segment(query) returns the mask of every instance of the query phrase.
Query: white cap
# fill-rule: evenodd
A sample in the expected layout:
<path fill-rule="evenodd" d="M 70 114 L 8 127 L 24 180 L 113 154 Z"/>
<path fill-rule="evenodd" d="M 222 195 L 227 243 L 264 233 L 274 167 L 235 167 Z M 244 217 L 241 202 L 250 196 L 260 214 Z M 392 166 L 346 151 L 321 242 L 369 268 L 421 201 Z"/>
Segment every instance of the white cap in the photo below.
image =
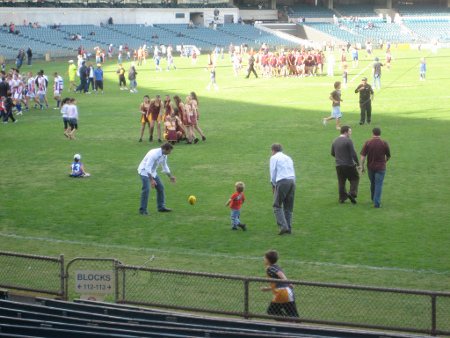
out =
<path fill-rule="evenodd" d="M 75 160 L 80 160 L 81 159 L 81 155 L 79 154 L 75 154 L 74 157 Z"/>
<path fill-rule="evenodd" d="M 70 63 L 71 63 L 75 62 L 72 60 L 67 61 Z"/>

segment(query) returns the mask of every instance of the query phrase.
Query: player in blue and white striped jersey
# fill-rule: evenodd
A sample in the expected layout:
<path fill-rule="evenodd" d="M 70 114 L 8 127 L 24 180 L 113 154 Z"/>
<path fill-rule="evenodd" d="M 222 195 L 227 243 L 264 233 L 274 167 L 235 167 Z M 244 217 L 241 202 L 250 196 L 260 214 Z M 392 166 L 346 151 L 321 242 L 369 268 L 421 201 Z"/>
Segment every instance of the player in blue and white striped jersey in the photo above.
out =
<path fill-rule="evenodd" d="M 56 73 L 58 72 L 54 72 L 54 74 L 53 74 L 55 78 L 54 81 L 54 89 L 53 87 L 54 94 L 54 98 L 57 102 L 57 106 L 53 109 L 58 110 L 60 109 L 60 104 L 61 100 L 60 98 L 63 91 L 63 78 Z"/>

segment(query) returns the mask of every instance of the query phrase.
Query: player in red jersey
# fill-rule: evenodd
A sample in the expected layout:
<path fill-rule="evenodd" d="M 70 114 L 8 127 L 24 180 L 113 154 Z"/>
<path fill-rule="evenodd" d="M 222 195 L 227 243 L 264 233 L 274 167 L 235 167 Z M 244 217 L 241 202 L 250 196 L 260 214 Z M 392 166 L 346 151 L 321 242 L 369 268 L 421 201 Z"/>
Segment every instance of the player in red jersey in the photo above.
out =
<path fill-rule="evenodd" d="M 321 77 L 323 74 L 323 64 L 324 56 L 322 52 L 323 51 L 317 51 L 317 53 L 315 54 L 316 68 L 315 70 L 315 74 L 316 76 L 318 72 Z"/>
<path fill-rule="evenodd" d="M 345 64 L 346 66 L 346 54 L 345 49 L 342 49 L 340 58 L 341 62 L 340 68 L 338 69 L 342 69 Z"/>
<path fill-rule="evenodd" d="M 286 62 L 287 64 L 286 56 L 283 49 L 282 51 L 281 49 L 281 53 L 278 60 L 279 70 L 281 74 L 282 77 L 285 77 L 286 75 Z"/>
<path fill-rule="evenodd" d="M 389 50 L 386 53 L 386 62 L 387 70 L 390 70 L 390 62 L 391 60 L 395 61 L 395 60 Z"/>

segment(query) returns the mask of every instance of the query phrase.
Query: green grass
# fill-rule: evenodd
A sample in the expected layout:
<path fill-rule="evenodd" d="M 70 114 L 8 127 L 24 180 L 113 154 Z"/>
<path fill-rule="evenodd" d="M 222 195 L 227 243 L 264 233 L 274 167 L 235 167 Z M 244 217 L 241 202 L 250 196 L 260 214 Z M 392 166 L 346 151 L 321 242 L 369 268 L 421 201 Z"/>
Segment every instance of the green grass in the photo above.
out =
<path fill-rule="evenodd" d="M 376 90 L 373 105 L 373 125 L 359 126 L 358 96 L 353 92 L 363 76 L 370 77 L 370 67 L 357 76 L 372 60 L 362 59 L 358 68 L 350 72 L 349 81 L 356 77 L 343 92 L 342 123 L 353 126 L 352 138 L 358 154 L 364 142 L 371 137 L 371 127 L 379 126 L 391 149 L 392 159 L 388 163 L 381 208 L 377 210 L 371 205 L 368 176 L 361 177 L 357 205 L 338 203 L 337 181 L 330 149 L 332 142 L 338 135 L 333 123 L 323 127 L 322 118 L 330 115 L 331 107 L 328 97 L 341 73 L 337 68 L 334 78 L 247 79 L 234 77 L 228 57 L 218 63 L 217 76 L 218 91 L 208 91 L 209 73 L 203 71 L 207 58 L 201 55 L 195 67 L 186 60 L 175 58 L 179 71 L 156 73 L 151 61 L 138 69 L 138 94 L 118 90 L 115 63 L 105 63 L 105 95 L 77 95 L 80 119 L 75 141 L 63 137 L 63 126 L 59 110 L 27 111 L 18 123 L 1 125 L 0 250 L 54 256 L 64 253 L 67 260 L 79 256 L 116 258 L 129 265 L 142 265 L 154 253 L 157 259 L 150 265 L 156 267 L 263 277 L 265 268 L 262 256 L 267 249 L 277 249 L 280 254 L 280 264 L 290 279 L 432 290 L 449 291 L 449 177 L 447 173 L 449 148 L 448 73 L 450 69 L 450 50 L 442 50 L 427 59 L 427 82 L 419 82 L 419 58 L 428 54 L 404 50 L 395 52 L 391 71 L 382 70 L 382 90 Z M 152 217 L 143 217 L 138 214 L 141 184 L 136 169 L 148 150 L 159 145 L 154 142 L 138 142 L 140 126 L 138 109 L 144 95 L 169 94 L 184 97 L 194 90 L 200 99 L 200 125 L 207 137 L 207 141 L 191 146 L 179 143 L 169 157 L 169 166 L 180 184 L 173 186 L 163 174 L 167 206 L 175 210 L 170 213 L 157 213 L 154 190 L 150 194 L 149 207 Z M 297 176 L 297 186 L 292 236 L 275 236 L 278 231 L 271 208 L 272 196 L 269 180 L 270 144 L 281 142 L 286 153 L 294 159 Z M 233 192 L 235 181 L 244 181 L 246 198 L 241 217 L 249 231 L 230 232 L 230 209 L 223 207 Z M 85 170 L 93 176 L 86 179 L 69 179 L 69 167 L 76 152 L 82 154 Z M 69 65 L 65 62 L 37 63 L 22 70 L 64 73 Z M 196 195 L 197 203 L 191 207 L 187 201 L 190 195 Z"/>

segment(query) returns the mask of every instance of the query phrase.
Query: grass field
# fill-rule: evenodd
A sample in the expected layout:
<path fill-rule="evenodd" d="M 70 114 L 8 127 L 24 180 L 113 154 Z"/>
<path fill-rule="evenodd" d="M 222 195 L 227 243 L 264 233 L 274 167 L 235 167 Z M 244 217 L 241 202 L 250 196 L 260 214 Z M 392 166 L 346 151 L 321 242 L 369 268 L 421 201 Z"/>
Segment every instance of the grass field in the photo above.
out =
<path fill-rule="evenodd" d="M 322 119 L 330 115 L 331 103 L 328 97 L 334 81 L 341 80 L 341 71 L 336 69 L 334 78 L 247 79 L 234 77 L 228 56 L 218 62 L 217 81 L 220 90 L 208 91 L 209 73 L 203 71 L 207 56 L 201 56 L 195 67 L 187 60 L 176 58 L 174 63 L 181 70 L 156 73 L 151 60 L 138 69 L 138 94 L 118 90 L 115 63 L 105 63 L 105 95 L 77 95 L 80 119 L 75 141 L 64 138 L 60 112 L 56 110 L 32 110 L 19 117 L 19 123 L 1 124 L 0 250 L 54 256 L 64 253 L 67 259 L 83 256 L 117 258 L 126 264 L 140 265 L 156 254 L 155 267 L 264 277 L 263 253 L 268 249 L 278 249 L 281 258 L 279 263 L 291 279 L 446 291 L 450 291 L 449 224 L 449 97 L 450 50 L 440 50 L 437 55 L 404 50 L 392 53 L 396 59 L 390 72 L 384 69 L 381 77 L 383 89 L 375 91 L 372 125 L 359 126 L 358 95 L 353 92 L 363 76 L 370 77 L 372 59 L 362 58 L 359 67 L 350 72 L 348 89 L 343 90 L 342 124 L 353 126 L 352 138 L 358 153 L 367 139 L 371 138 L 371 127 L 378 126 L 391 149 L 392 158 L 388 163 L 381 209 L 374 209 L 370 200 L 369 181 L 366 175 L 361 178 L 357 205 L 338 203 L 337 182 L 333 159 L 330 155 L 331 143 L 339 134 L 332 121 L 324 128 Z M 208 139 L 196 145 L 177 144 L 169 159 L 169 166 L 179 183 L 173 187 L 164 174 L 167 207 L 175 209 L 170 213 L 157 213 L 154 190 L 150 195 L 149 206 L 150 218 L 138 214 L 141 184 L 136 168 L 149 149 L 159 147 L 156 142 L 138 142 L 140 126 L 138 109 L 144 95 L 169 94 L 184 97 L 194 90 L 199 98 L 200 125 Z M 278 230 L 271 207 L 272 197 L 269 176 L 270 144 L 282 142 L 286 154 L 293 158 L 298 176 L 294 216 L 294 235 L 276 236 Z M 223 207 L 233 192 L 235 181 L 244 181 L 246 199 L 240 219 L 247 224 L 248 232 L 230 231 L 230 209 Z M 93 176 L 85 179 L 69 179 L 69 167 L 76 152 L 82 154 L 85 170 Z M 47 62 L 22 67 L 23 71 L 44 69 L 53 85 L 52 71 L 66 72 L 67 62 Z M 421 56 L 427 56 L 427 82 L 419 82 L 419 64 Z M 192 207 L 187 201 L 190 195 L 196 195 L 197 203 Z M 64 76 L 66 92 L 69 79 Z"/>

